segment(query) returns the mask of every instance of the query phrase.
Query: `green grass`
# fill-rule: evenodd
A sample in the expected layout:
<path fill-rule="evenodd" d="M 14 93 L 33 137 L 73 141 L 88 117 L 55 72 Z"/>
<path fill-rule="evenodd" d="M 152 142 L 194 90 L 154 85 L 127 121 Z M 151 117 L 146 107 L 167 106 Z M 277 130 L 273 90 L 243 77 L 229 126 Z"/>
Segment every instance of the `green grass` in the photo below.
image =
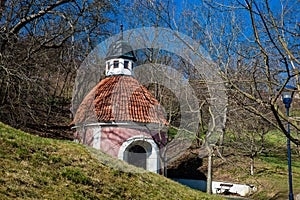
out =
<path fill-rule="evenodd" d="M 248 198 L 259 200 L 269 200 L 273 199 L 280 200 L 284 200 L 288 199 L 288 194 L 289 190 L 288 183 L 288 175 L 287 162 L 286 157 L 282 158 L 281 156 L 271 155 L 269 156 L 263 155 L 256 159 L 255 160 L 255 171 L 254 176 L 250 175 L 250 159 L 239 155 L 231 155 L 230 157 L 226 157 L 226 161 L 219 158 L 215 158 L 214 161 L 213 177 L 215 181 L 221 181 L 244 184 L 252 184 L 257 187 L 258 191 Z M 293 191 L 295 196 L 300 193 L 300 161 L 299 157 L 294 156 L 292 163 L 293 181 Z M 205 159 L 204 163 L 207 161 Z"/>
<path fill-rule="evenodd" d="M 224 150 L 224 156 L 226 160 L 215 158 L 214 163 L 214 180 L 225 181 L 244 184 L 254 184 L 259 190 L 249 198 L 266 200 L 270 199 L 283 200 L 288 199 L 289 188 L 288 185 L 288 174 L 287 155 L 286 138 L 283 133 L 277 131 L 273 131 L 266 134 L 265 139 L 265 151 L 259 154 L 255 159 L 255 163 L 254 176 L 250 175 L 250 158 L 243 153 L 242 146 L 233 146 L 236 139 L 233 134 L 228 134 L 225 143 L 226 147 Z M 292 151 L 292 163 L 293 189 L 294 195 L 300 194 L 300 157 L 297 153 L 297 146 L 293 144 L 291 145 Z"/>
<path fill-rule="evenodd" d="M 71 142 L 43 138 L 25 133 L 0 123 L 0 199 L 223 199 L 219 196 L 213 196 L 194 190 L 188 188 L 159 175 L 147 172 L 143 170 L 129 165 L 121 161 L 112 158 L 94 149 L 90 148 Z"/>
<path fill-rule="evenodd" d="M 282 198 L 283 199 L 287 197 L 288 193 L 288 172 L 287 157 L 286 155 L 284 156 L 261 156 L 260 159 L 263 171 L 258 174 L 271 183 L 272 183 L 272 187 L 276 189 Z M 293 183 L 293 187 L 294 195 L 299 194 L 300 194 L 300 159 L 295 154 L 293 159 L 293 156 L 292 159 L 292 169 Z"/>

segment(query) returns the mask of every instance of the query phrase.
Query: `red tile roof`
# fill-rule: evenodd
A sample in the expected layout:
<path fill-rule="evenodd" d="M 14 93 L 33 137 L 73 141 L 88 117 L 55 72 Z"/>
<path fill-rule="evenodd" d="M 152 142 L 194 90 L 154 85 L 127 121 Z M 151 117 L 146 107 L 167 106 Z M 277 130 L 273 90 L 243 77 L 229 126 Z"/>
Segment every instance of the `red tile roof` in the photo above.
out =
<path fill-rule="evenodd" d="M 169 123 L 165 120 L 163 109 L 159 103 L 148 90 L 137 81 L 137 80 L 130 76 L 112 76 L 106 78 L 99 82 L 85 98 L 79 107 L 74 118 L 73 124 L 78 124 L 96 122 L 134 122 L 163 124 L 167 125 Z"/>

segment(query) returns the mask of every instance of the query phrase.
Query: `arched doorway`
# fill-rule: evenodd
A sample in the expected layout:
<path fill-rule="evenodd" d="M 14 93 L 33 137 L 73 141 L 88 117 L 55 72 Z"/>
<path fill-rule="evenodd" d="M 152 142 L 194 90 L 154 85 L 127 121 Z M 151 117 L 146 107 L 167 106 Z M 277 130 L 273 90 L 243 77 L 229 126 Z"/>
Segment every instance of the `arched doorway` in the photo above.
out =
<path fill-rule="evenodd" d="M 160 165 L 159 160 L 159 150 L 157 145 L 152 138 L 148 138 L 143 135 L 139 135 L 141 136 L 134 136 L 125 141 L 121 146 L 118 153 L 118 158 L 136 166 L 141 167 L 152 172 L 159 173 L 159 169 Z"/>
<path fill-rule="evenodd" d="M 132 165 L 146 169 L 147 169 L 147 153 L 145 149 L 141 146 L 136 144 L 137 145 L 132 145 L 132 146 L 128 148 L 127 158 L 127 162 Z"/>

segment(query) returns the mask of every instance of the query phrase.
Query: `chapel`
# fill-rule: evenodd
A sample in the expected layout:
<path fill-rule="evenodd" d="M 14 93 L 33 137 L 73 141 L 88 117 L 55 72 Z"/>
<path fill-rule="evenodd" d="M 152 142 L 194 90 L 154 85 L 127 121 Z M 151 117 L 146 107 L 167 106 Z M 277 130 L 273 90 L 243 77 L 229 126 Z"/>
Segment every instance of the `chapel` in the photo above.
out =
<path fill-rule="evenodd" d="M 131 164 L 156 173 L 160 173 L 160 149 L 166 144 L 166 128 L 168 123 L 164 115 L 163 108 L 150 92 L 134 78 L 133 73 L 134 64 L 137 60 L 134 52 L 128 42 L 124 40 L 122 31 L 120 38 L 109 46 L 105 61 L 105 78 L 100 81 L 88 94 L 81 103 L 75 115 L 73 122 L 76 128 L 75 137 L 77 141 L 83 144 L 91 146 L 119 159 L 123 160 Z"/>

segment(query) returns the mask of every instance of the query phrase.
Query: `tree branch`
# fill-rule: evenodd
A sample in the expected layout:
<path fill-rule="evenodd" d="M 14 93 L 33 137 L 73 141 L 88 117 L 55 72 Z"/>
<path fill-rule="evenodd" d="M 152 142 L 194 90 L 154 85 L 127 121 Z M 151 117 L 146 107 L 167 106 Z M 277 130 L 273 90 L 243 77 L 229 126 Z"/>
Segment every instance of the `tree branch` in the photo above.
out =
<path fill-rule="evenodd" d="M 58 0 L 57 2 L 53 4 L 48 6 L 44 9 L 39 11 L 38 13 L 32 14 L 28 16 L 21 19 L 9 32 L 11 34 L 17 34 L 20 30 L 22 28 L 28 23 L 48 13 L 48 12 L 61 5 L 68 2 L 70 2 L 73 0 Z"/>

